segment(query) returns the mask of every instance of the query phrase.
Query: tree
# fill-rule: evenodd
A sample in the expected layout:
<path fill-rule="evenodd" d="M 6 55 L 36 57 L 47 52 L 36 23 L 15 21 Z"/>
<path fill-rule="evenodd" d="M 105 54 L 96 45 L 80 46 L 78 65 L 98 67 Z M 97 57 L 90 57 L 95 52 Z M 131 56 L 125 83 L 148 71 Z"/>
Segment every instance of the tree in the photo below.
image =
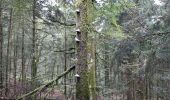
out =
<path fill-rule="evenodd" d="M 14 37 L 14 42 L 13 45 L 14 45 L 13 49 L 14 47 L 13 52 L 14 57 L 12 58 L 14 58 L 13 62 L 14 68 L 13 76 L 14 80 L 14 85 L 16 85 L 17 81 L 17 72 L 18 66 L 17 68 L 18 60 L 18 44 L 19 40 L 18 42 L 19 38 L 19 34 L 16 34 L 15 32 Z M 14 88 L 15 93 L 16 92 L 16 88 Z"/>
<path fill-rule="evenodd" d="M 90 98 L 89 90 L 88 75 L 88 71 L 87 56 L 88 52 L 87 51 L 87 43 L 89 31 L 89 21 L 90 16 L 88 14 L 90 13 L 89 8 L 91 8 L 92 1 L 90 0 L 82 0 L 84 1 L 80 1 L 77 6 L 77 12 L 76 10 L 77 16 L 77 21 L 76 26 L 77 30 L 77 34 L 75 38 L 77 47 L 77 60 L 78 58 L 76 69 L 77 76 L 76 91 L 76 99 L 79 100 L 89 100 Z"/>
<path fill-rule="evenodd" d="M 5 86 L 6 90 L 5 93 L 7 96 L 8 90 L 8 80 L 9 82 L 8 78 L 9 70 L 11 66 L 10 63 L 11 65 L 10 61 L 11 63 L 11 56 L 10 58 L 11 53 L 10 55 L 11 51 L 10 53 L 11 46 L 11 42 L 12 28 L 12 18 L 13 14 L 12 16 L 13 12 L 12 10 L 13 10 L 11 7 L 10 12 L 10 16 L 8 30 L 8 40 L 7 49 L 7 53 L 6 66 L 6 73 L 5 82 Z"/>
<path fill-rule="evenodd" d="M 2 23 L 2 0 L 0 2 L 0 89 L 4 88 L 3 87 L 3 36 Z"/>
<path fill-rule="evenodd" d="M 31 73 L 32 83 L 35 88 L 36 83 L 35 85 L 35 79 L 34 78 L 36 77 L 37 71 L 37 63 L 36 59 L 37 61 L 36 54 L 36 50 L 37 52 L 36 48 L 37 50 L 36 43 L 37 38 L 36 35 L 37 37 L 36 30 L 36 25 L 35 27 L 36 23 L 36 8 L 37 0 L 33 0 L 32 13 L 33 14 L 32 17 L 33 18 L 32 21 L 33 28 L 32 29 L 32 58 Z"/>
<path fill-rule="evenodd" d="M 24 22 L 24 18 L 21 20 L 23 20 L 22 33 L 22 81 L 23 83 L 25 79 L 26 80 L 25 67 L 25 44 L 24 46 L 25 42 L 24 43 L 25 39 L 25 31 Z"/>

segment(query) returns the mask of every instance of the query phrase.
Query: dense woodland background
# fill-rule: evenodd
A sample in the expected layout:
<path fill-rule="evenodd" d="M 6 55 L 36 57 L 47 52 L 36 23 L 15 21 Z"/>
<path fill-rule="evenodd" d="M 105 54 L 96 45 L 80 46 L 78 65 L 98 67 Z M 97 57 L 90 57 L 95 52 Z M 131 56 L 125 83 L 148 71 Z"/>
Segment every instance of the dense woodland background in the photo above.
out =
<path fill-rule="evenodd" d="M 0 99 L 34 100 L 39 99 L 44 100 L 48 99 L 61 100 L 170 100 L 170 0 L 0 0 Z"/>

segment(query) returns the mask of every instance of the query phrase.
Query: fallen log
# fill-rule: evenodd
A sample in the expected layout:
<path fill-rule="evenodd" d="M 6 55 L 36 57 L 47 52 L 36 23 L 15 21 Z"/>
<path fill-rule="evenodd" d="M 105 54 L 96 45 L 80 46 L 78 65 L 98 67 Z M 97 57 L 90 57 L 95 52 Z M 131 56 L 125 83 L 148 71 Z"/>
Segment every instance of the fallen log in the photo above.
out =
<path fill-rule="evenodd" d="M 24 99 L 29 96 L 37 92 L 39 92 L 46 88 L 47 88 L 52 84 L 57 81 L 65 75 L 67 74 L 75 68 L 75 66 L 74 66 L 72 67 L 71 67 L 60 75 L 58 76 L 53 80 L 44 85 L 41 86 L 26 94 L 22 95 L 22 96 L 17 98 L 16 100 L 20 100 Z"/>

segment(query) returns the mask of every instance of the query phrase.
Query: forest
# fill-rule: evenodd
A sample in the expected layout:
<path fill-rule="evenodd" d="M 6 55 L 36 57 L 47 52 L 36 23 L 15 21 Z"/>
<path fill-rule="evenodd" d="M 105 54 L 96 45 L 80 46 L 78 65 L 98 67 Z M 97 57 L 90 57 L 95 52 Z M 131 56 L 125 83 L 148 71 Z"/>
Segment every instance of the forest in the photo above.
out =
<path fill-rule="evenodd" d="M 0 100 L 170 100 L 170 0 L 0 0 Z"/>

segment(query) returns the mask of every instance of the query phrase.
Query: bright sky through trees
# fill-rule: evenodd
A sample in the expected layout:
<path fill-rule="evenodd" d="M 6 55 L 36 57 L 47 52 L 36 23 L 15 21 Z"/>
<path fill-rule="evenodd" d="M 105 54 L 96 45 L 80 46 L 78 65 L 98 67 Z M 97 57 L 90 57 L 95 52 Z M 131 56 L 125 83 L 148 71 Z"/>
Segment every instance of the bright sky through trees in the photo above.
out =
<path fill-rule="evenodd" d="M 163 5 L 165 4 L 160 0 L 153 0 L 156 2 L 154 4 L 162 6 Z"/>

